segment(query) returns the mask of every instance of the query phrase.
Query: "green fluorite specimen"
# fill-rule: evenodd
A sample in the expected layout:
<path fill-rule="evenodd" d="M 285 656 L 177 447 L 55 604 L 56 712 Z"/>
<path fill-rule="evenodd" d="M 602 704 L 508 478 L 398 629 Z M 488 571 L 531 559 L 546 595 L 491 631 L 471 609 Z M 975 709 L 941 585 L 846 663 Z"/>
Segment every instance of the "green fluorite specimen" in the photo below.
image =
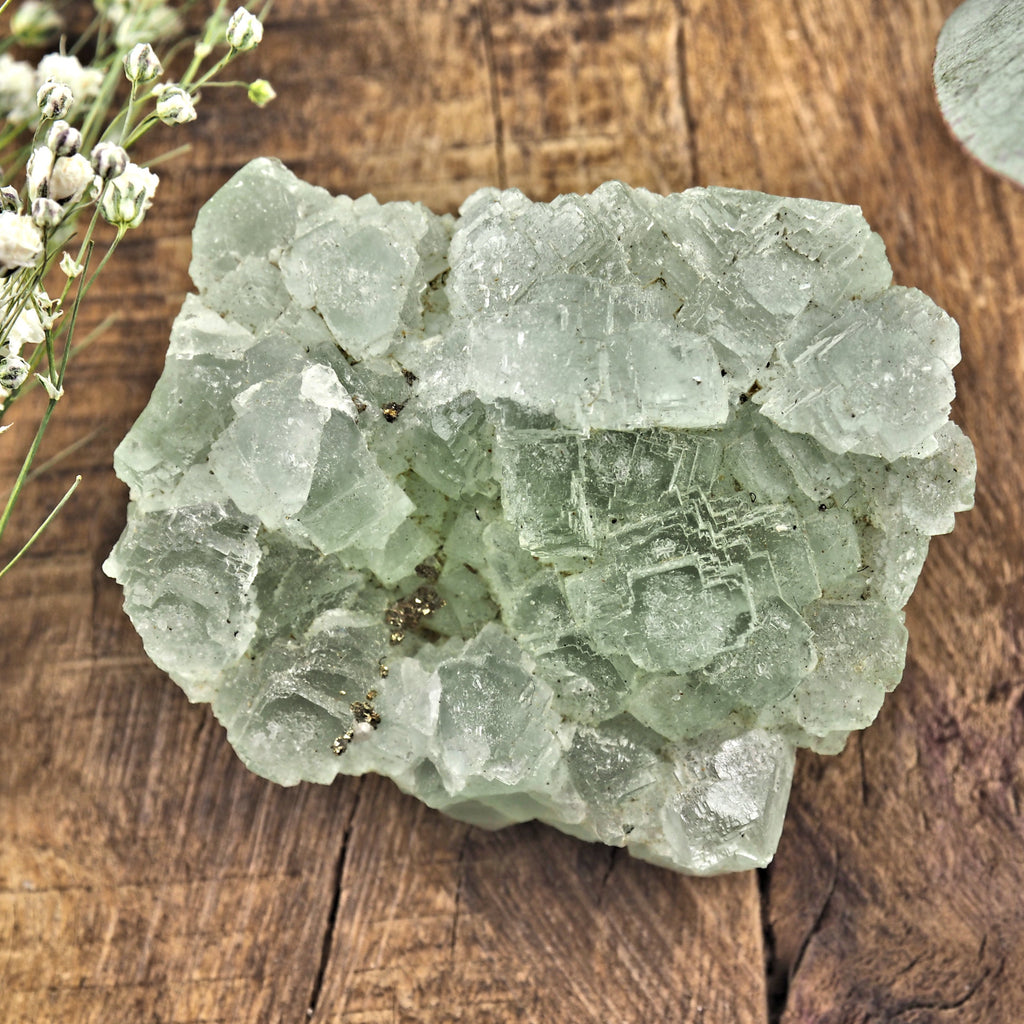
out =
<path fill-rule="evenodd" d="M 514 191 L 477 191 L 454 220 L 413 204 L 329 196 L 268 159 L 250 163 L 204 207 L 196 228 L 192 275 L 200 294 L 186 299 L 154 397 L 116 454 L 116 470 L 132 489 L 127 528 L 105 568 L 125 586 L 125 605 L 153 658 L 197 701 L 209 701 L 246 765 L 283 784 L 377 771 L 446 813 L 490 828 L 534 818 L 684 871 L 710 873 L 765 864 L 778 842 L 797 745 L 836 752 L 850 730 L 867 726 L 903 673 L 906 639 L 902 613 L 933 535 L 952 529 L 954 512 L 971 506 L 975 466 L 971 444 L 947 418 L 959 345 L 956 324 L 919 291 L 894 287 L 882 244 L 854 207 L 714 188 L 661 197 L 617 183 L 541 205 Z"/>
<path fill-rule="evenodd" d="M 1024 185 L 1024 0 L 965 0 L 948 19 L 939 36 L 934 67 L 934 79 L 940 108 L 952 131 L 974 157 L 992 169 Z"/>

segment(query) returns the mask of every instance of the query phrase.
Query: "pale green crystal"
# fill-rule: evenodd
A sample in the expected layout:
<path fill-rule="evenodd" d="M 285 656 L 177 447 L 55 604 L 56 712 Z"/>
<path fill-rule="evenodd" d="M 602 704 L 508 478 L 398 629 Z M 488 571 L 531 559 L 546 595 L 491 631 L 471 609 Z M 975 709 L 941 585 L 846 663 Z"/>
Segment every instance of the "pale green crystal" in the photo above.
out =
<path fill-rule="evenodd" d="M 254 771 L 285 784 L 377 771 L 447 813 L 491 828 L 536 817 L 579 837 L 627 847 L 638 856 L 685 871 L 710 873 L 765 864 L 779 839 L 796 746 L 838 751 L 850 730 L 867 726 L 904 670 L 903 612 L 933 535 L 952 529 L 953 513 L 972 504 L 973 447 L 948 418 L 959 339 L 955 323 L 918 291 L 894 287 L 882 244 L 855 207 L 710 188 L 663 197 L 615 183 L 539 205 L 513 190 L 476 192 L 453 220 L 412 204 L 333 198 L 265 159 L 239 172 L 200 213 L 191 272 L 200 293 L 185 300 L 153 399 L 115 455 L 117 472 L 132 488 L 127 529 L 104 568 L 125 586 L 125 603 L 151 655 L 194 700 L 210 701 L 238 754 Z"/>
<path fill-rule="evenodd" d="M 988 167 L 1024 186 L 1024 5 L 1024 0 L 965 0 L 949 17 L 938 38 L 933 74 L 939 106 L 950 128 L 969 153 Z"/>

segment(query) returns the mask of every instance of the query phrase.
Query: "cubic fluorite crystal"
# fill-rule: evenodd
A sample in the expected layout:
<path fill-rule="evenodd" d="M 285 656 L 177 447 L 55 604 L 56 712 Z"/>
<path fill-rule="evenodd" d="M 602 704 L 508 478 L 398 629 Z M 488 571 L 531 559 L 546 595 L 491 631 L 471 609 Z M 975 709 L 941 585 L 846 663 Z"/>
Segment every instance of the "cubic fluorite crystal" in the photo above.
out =
<path fill-rule="evenodd" d="M 1024 186 L 1024 58 L 1021 53 L 1024 36 L 1024 0 L 965 0 L 948 19 L 939 36 L 933 74 L 940 108 L 950 128 L 970 154 L 990 168 Z"/>
<path fill-rule="evenodd" d="M 476 192 L 454 220 L 413 204 L 329 196 L 268 159 L 249 164 L 206 205 L 198 220 L 191 273 L 200 293 L 185 300 L 154 397 L 116 453 L 116 470 L 132 489 L 127 528 L 104 568 L 124 585 L 125 604 L 152 657 L 196 701 L 209 701 L 241 758 L 256 772 L 284 784 L 378 771 L 435 808 L 489 828 L 535 818 L 686 872 L 710 873 L 765 864 L 779 836 L 797 745 L 836 752 L 849 731 L 867 726 L 902 675 L 907 637 L 902 614 L 933 536 L 973 502 L 974 450 L 948 416 L 959 343 L 956 324 L 919 291 L 893 286 L 882 243 L 854 207 L 707 187 L 663 198 L 616 182 L 540 205 L 514 190 Z"/>

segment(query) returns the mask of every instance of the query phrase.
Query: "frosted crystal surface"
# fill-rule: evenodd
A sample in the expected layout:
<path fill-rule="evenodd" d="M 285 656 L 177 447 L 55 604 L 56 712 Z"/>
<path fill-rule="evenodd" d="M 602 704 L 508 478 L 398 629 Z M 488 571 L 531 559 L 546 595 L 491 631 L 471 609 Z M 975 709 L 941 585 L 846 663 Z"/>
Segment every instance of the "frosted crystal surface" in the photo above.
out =
<path fill-rule="evenodd" d="M 949 17 L 939 36 L 933 74 L 940 108 L 951 130 L 970 154 L 990 168 L 1024 186 L 1024 52 L 1020 43 L 1024 36 L 1024 0 L 965 0 Z"/>
<path fill-rule="evenodd" d="M 903 672 L 907 636 L 902 615 L 929 545 L 973 499 L 974 449 L 948 418 L 958 327 L 921 292 L 894 286 L 882 244 L 855 207 L 712 188 L 663 197 L 615 183 L 540 205 L 516 191 L 478 191 L 454 219 L 411 204 L 329 196 L 267 159 L 246 166 L 202 210 L 194 233 L 193 294 L 175 322 L 163 377 L 114 459 L 131 492 L 127 528 L 104 568 L 124 585 L 126 606 L 151 656 L 194 700 L 209 701 L 241 758 L 256 772 L 284 784 L 378 771 L 438 809 L 489 828 L 535 818 L 681 871 L 713 873 L 767 863 L 779 837 L 797 746 L 831 753 L 872 720 Z"/>

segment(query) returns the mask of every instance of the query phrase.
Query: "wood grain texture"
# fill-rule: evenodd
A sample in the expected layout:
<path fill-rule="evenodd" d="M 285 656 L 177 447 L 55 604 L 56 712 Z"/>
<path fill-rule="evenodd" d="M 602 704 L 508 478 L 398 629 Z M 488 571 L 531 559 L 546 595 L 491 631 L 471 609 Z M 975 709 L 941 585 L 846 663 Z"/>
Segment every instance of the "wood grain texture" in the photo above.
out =
<path fill-rule="evenodd" d="M 204 96 L 197 123 L 153 140 L 152 154 L 189 136 L 192 156 L 165 170 L 157 204 L 84 309 L 85 329 L 117 311 L 120 321 L 77 361 L 42 457 L 96 431 L 89 443 L 35 481 L 21 507 L 13 535 L 26 536 L 79 470 L 86 476 L 79 494 L 34 552 L 0 587 L 4 637 L 0 692 L 0 1021 L 98 1024 L 556 1022 L 751 1024 L 1017 1024 L 1024 1019 L 1024 510 L 1024 406 L 1024 195 L 972 165 L 946 133 L 934 103 L 929 72 L 935 37 L 954 0 L 279 0 L 246 74 L 270 78 L 280 97 L 262 113 L 230 93 Z M 109 469 L 112 449 L 140 410 L 160 370 L 170 323 L 188 289 L 189 231 L 199 205 L 247 158 L 278 154 L 300 174 L 335 191 L 419 200 L 448 211 L 481 184 L 514 184 L 539 200 L 615 177 L 663 191 L 707 182 L 858 203 L 887 242 L 898 282 L 919 286 L 961 321 L 964 351 L 956 413 L 979 449 L 978 505 L 933 551 L 907 613 L 911 639 L 907 676 L 872 726 L 835 759 L 802 754 L 781 850 L 769 871 L 709 880 L 687 879 L 531 824 L 491 834 L 443 819 L 376 778 L 283 790 L 250 775 L 237 763 L 217 723 L 150 665 L 99 565 L 123 526 L 126 494 Z M 33 424 L 26 410 L 0 443 L 0 479 L 9 480 Z"/>

